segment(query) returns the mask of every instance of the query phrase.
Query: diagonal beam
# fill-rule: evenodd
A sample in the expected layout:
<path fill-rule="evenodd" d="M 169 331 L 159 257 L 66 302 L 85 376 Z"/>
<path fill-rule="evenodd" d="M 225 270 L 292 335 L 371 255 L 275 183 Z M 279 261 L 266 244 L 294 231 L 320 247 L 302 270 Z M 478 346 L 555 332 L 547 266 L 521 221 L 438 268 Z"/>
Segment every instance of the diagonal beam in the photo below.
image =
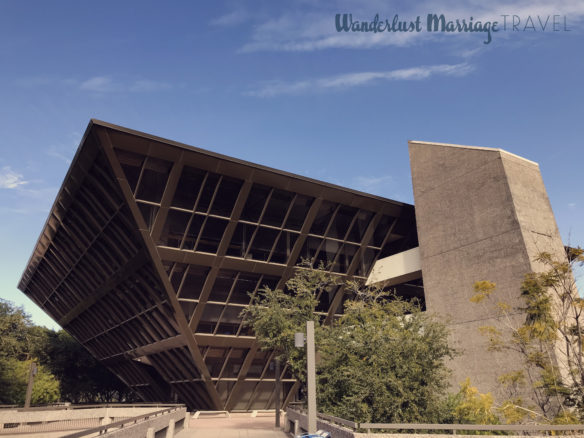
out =
<path fill-rule="evenodd" d="M 118 182 L 125 200 L 139 229 L 139 233 L 148 252 L 155 270 L 174 312 L 175 319 L 186 342 L 194 363 L 201 376 L 215 410 L 221 410 L 222 404 L 218 393 L 213 383 L 209 372 L 205 364 L 196 341 L 190 329 L 176 295 L 160 259 L 154 243 L 135 200 L 122 168 L 115 155 L 114 148 L 106 128 L 96 126 L 96 133 L 99 141 L 105 153 L 108 162 Z"/>
<path fill-rule="evenodd" d="M 247 179 L 244 183 L 240 191 L 235 203 L 230 220 L 225 230 L 218 248 L 216 257 L 213 260 L 212 268 L 208 274 L 200 294 L 199 302 L 194 312 L 189 325 L 192 331 L 196 331 L 198 325 L 204 311 L 205 306 L 218 274 L 223 264 L 225 255 L 234 233 L 240 216 L 251 189 L 252 185 L 251 179 Z"/>

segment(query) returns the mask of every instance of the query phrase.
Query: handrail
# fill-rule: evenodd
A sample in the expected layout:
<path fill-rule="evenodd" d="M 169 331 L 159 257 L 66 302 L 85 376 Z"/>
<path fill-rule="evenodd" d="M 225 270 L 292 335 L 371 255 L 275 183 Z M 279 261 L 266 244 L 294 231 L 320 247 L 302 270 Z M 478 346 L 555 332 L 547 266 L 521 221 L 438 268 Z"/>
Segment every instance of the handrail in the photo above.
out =
<path fill-rule="evenodd" d="M 317 418 L 323 419 L 333 423 L 337 423 L 346 426 L 353 428 L 359 428 L 359 424 L 355 422 L 338 417 L 333 416 L 325 414 L 318 413 Z"/>
<path fill-rule="evenodd" d="M 584 424 L 568 425 L 524 425 L 520 424 L 498 425 L 464 424 L 431 424 L 385 423 L 359 423 L 359 428 L 364 429 L 389 429 L 394 430 L 398 429 L 413 430 L 466 430 L 489 431 L 575 431 L 584 430 Z"/>
<path fill-rule="evenodd" d="M 496 425 L 468 424 L 441 424 L 419 423 L 359 423 L 325 414 L 317 413 L 317 418 L 346 426 L 355 430 L 360 429 L 365 429 L 369 432 L 373 429 L 404 430 L 432 430 L 469 431 L 515 431 L 526 432 L 549 431 L 584 431 L 584 424 L 551 425 L 537 424 L 518 424 Z M 307 415 L 300 410 L 290 408 L 288 409 L 302 415 Z"/>
<path fill-rule="evenodd" d="M 134 417 L 89 429 L 71 434 L 65 435 L 61 438 L 78 438 L 97 433 L 107 432 L 108 429 L 117 428 L 122 428 L 126 425 L 130 423 L 136 424 L 157 416 L 172 412 L 176 410 L 180 407 L 184 407 L 184 405 L 176 405 L 169 408 Z"/>
<path fill-rule="evenodd" d="M 17 405 L 9 406 L 0 406 L 0 412 L 4 409 L 9 410 L 15 410 L 19 412 L 29 412 L 51 410 L 64 410 L 85 409 L 100 408 L 123 407 L 127 408 L 154 407 L 164 407 L 183 406 L 182 404 L 166 403 L 133 403 L 129 404 L 121 403 L 105 403 L 103 404 L 89 404 L 67 405 L 62 404 L 56 405 L 51 405 L 37 406 L 26 408 Z"/>

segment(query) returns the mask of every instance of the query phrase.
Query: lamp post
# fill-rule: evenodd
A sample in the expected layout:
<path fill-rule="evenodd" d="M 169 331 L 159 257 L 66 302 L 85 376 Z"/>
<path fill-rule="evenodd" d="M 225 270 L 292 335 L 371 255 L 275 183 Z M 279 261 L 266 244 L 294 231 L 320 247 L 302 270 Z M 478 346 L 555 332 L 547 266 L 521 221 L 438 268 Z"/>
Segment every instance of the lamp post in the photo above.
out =
<path fill-rule="evenodd" d="M 316 414 L 316 388 L 315 365 L 316 360 L 314 334 L 314 321 L 307 321 L 306 332 L 306 345 L 307 367 L 307 388 L 308 392 L 307 396 L 308 400 L 308 433 L 315 433 L 317 429 Z M 295 333 L 295 346 L 300 348 L 304 346 L 304 337 L 302 333 Z"/>
<path fill-rule="evenodd" d="M 32 393 L 33 386 L 34 382 L 34 377 L 37 373 L 37 368 L 36 363 L 32 362 L 31 361 L 27 390 L 26 389 L 25 403 L 24 407 L 26 408 L 30 408 Z"/>

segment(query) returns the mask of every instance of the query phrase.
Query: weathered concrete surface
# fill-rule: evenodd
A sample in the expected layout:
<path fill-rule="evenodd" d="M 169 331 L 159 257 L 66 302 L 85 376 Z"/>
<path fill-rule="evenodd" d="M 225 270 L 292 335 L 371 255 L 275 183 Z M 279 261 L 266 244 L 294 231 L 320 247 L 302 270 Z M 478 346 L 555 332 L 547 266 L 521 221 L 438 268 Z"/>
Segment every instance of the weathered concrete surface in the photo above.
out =
<path fill-rule="evenodd" d="M 495 304 L 473 304 L 469 300 L 473 294 L 473 285 L 476 281 L 487 280 L 497 283 L 497 301 L 504 301 L 512 306 L 520 304 L 520 285 L 526 273 L 542 268 L 532 260 L 543 250 L 551 252 L 558 257 L 565 257 L 561 240 L 537 164 L 501 150 L 416 142 L 409 142 L 409 148 L 426 304 L 428 310 L 443 315 L 452 326 L 452 342 L 464 352 L 450 364 L 453 369 L 453 387 L 469 376 L 481 392 L 493 391 L 497 396 L 497 376 L 523 367 L 521 358 L 509 352 L 497 353 L 487 351 L 487 340 L 479 334 L 479 326 L 499 325 Z M 525 319 L 522 313 L 512 317 L 512 324 L 519 325 Z"/>
<path fill-rule="evenodd" d="M 212 416 L 207 415 L 199 417 L 198 419 L 190 419 L 189 428 L 180 432 L 175 435 L 176 438 L 257 438 L 280 438 L 289 437 L 289 435 L 278 429 L 274 429 L 274 415 L 264 415 L 253 417 L 248 413 L 232 413 L 229 419 L 222 415 Z M 283 416 L 280 424 L 284 424 Z"/>
<path fill-rule="evenodd" d="M 166 431 L 171 421 L 174 420 L 173 427 L 173 432 L 175 429 L 175 423 L 177 428 L 181 428 L 183 425 L 182 421 L 185 420 L 186 414 L 187 416 L 186 408 L 184 408 L 167 414 L 154 417 L 142 422 L 115 430 L 99 436 L 111 438 L 142 438 L 147 436 L 147 432 L 149 429 L 153 429 L 155 436 L 160 436 L 162 431 L 162 436 L 166 436 Z"/>

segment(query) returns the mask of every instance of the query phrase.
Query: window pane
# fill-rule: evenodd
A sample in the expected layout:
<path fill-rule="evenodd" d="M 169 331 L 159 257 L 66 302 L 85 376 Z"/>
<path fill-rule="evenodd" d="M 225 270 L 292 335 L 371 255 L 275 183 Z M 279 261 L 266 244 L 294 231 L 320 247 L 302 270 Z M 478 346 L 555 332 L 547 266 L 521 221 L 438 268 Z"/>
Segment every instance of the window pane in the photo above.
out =
<path fill-rule="evenodd" d="M 241 219 L 246 221 L 257 222 L 264 207 L 265 202 L 269 193 L 271 189 L 268 187 L 256 184 L 254 184 L 251 190 L 241 215 Z"/>
<path fill-rule="evenodd" d="M 209 348 L 205 356 L 205 363 L 212 377 L 218 377 L 223 365 L 227 355 L 228 349 L 213 348 Z"/>
<path fill-rule="evenodd" d="M 244 349 L 234 348 L 231 353 L 228 360 L 223 373 L 222 377 L 230 378 L 234 378 L 238 376 L 240 370 L 247 353 L 248 349 Z"/>
<path fill-rule="evenodd" d="M 371 248 L 366 248 L 362 254 L 361 259 L 356 272 L 356 275 L 363 276 L 368 276 L 370 271 L 372 267 L 372 264 L 379 251 Z"/>
<path fill-rule="evenodd" d="M 193 302 L 187 301 L 183 301 L 179 300 L 179 302 L 187 320 L 189 322 L 193 314 L 197 304 Z"/>
<path fill-rule="evenodd" d="M 267 261 L 272 248 L 278 235 L 279 231 L 269 228 L 259 227 L 250 249 L 250 252 L 248 253 L 253 259 Z"/>
<path fill-rule="evenodd" d="M 278 190 L 274 190 L 262 219 L 262 223 L 265 224 L 280 227 L 287 212 L 291 201 L 293 198 L 293 194 L 289 192 Z"/>
<path fill-rule="evenodd" d="M 384 215 L 381 219 L 374 233 L 373 240 L 373 246 L 379 247 L 382 245 L 383 241 L 387 234 L 392 224 L 394 219 L 392 217 Z"/>
<path fill-rule="evenodd" d="M 140 173 L 145 157 L 145 156 L 126 151 L 116 149 L 116 153 L 127 180 L 133 193 L 135 193 L 136 185 L 138 181 Z"/>
<path fill-rule="evenodd" d="M 236 334 L 242 319 L 239 316 L 242 310 L 242 308 L 238 306 L 226 306 L 217 328 L 217 334 L 232 335 Z"/>
<path fill-rule="evenodd" d="M 216 253 L 228 221 L 218 218 L 208 217 L 196 250 L 199 251 L 212 253 Z"/>
<path fill-rule="evenodd" d="M 241 180 L 223 176 L 211 209 L 211 213 L 222 216 L 230 217 L 231 213 L 236 201 L 243 182 Z"/>
<path fill-rule="evenodd" d="M 185 236 L 182 248 L 192 250 L 194 247 L 197 238 L 199 234 L 204 221 L 204 216 L 198 214 L 194 214 L 191 220 L 186 236 Z"/>
<path fill-rule="evenodd" d="M 188 265 L 187 265 L 180 263 L 176 263 L 173 268 L 170 277 L 170 281 L 172 285 L 175 292 L 179 291 L 179 287 L 183 278 L 183 276 Z"/>
<path fill-rule="evenodd" d="M 216 304 L 206 304 L 202 313 L 201 319 L 196 331 L 203 333 L 211 333 L 214 331 L 216 323 L 224 306 Z"/>
<path fill-rule="evenodd" d="M 323 235 L 328 225 L 332 215 L 337 205 L 328 201 L 323 201 L 314 221 L 310 231 L 310 234 Z"/>
<path fill-rule="evenodd" d="M 277 244 L 270 260 L 272 262 L 285 264 L 286 263 L 299 234 L 286 231 L 283 231 L 280 236 Z"/>
<path fill-rule="evenodd" d="M 136 198 L 156 203 L 160 203 L 166 184 L 172 163 L 164 160 L 148 157 L 144 165 L 144 167 Z"/>
<path fill-rule="evenodd" d="M 307 259 L 312 260 L 314 257 L 322 240 L 321 238 L 314 237 L 308 236 L 304 244 L 298 259 Z"/>
<path fill-rule="evenodd" d="M 231 303 L 245 304 L 249 304 L 250 298 L 249 293 L 253 293 L 260 278 L 260 275 L 252 274 L 244 274 L 240 274 L 238 279 L 233 290 L 230 300 Z"/>
<path fill-rule="evenodd" d="M 196 211 L 203 212 L 207 212 L 213 196 L 216 187 L 220 177 L 217 174 L 209 173 L 204 185 L 200 196 L 199 201 L 196 207 Z"/>
<path fill-rule="evenodd" d="M 227 250 L 227 255 L 238 257 L 244 257 L 245 253 L 249 246 L 254 231 L 257 227 L 256 225 L 252 225 L 241 222 L 237 224 L 233 237 Z"/>
<path fill-rule="evenodd" d="M 358 212 L 357 217 L 347 237 L 347 240 L 354 242 L 359 243 L 361 242 L 369 224 L 373 216 L 372 212 L 362 210 Z"/>
<path fill-rule="evenodd" d="M 301 195 L 297 195 L 290 213 L 286 221 L 285 228 L 290 229 L 296 230 L 300 230 L 303 224 L 314 198 Z"/>
<path fill-rule="evenodd" d="M 168 246 L 177 248 L 180 247 L 181 242 L 191 215 L 192 214 L 170 209 L 158 243 L 160 245 Z"/>
<path fill-rule="evenodd" d="M 174 197 L 171 205 L 178 207 L 192 210 L 202 184 L 205 175 L 204 171 L 190 167 L 185 166 L 180 177 Z"/>
<path fill-rule="evenodd" d="M 142 214 L 144 220 L 149 230 L 152 230 L 159 207 L 154 205 L 137 202 L 139 208 Z"/>
<path fill-rule="evenodd" d="M 200 295 L 210 268 L 201 266 L 194 265 L 190 265 L 187 272 L 181 289 L 179 295 L 180 298 L 199 299 Z"/>
<path fill-rule="evenodd" d="M 208 300 L 211 301 L 225 302 L 228 296 L 237 274 L 235 271 L 224 270 L 220 270 L 216 278 L 211 292 Z"/>
<path fill-rule="evenodd" d="M 335 265 L 335 271 L 337 272 L 346 273 L 359 247 L 356 245 L 346 243 L 341 250 L 337 258 Z"/>
<path fill-rule="evenodd" d="M 327 269 L 337 270 L 337 266 L 333 264 L 335 257 L 341 246 L 341 243 L 331 240 L 326 239 L 320 250 L 314 265 L 315 267 L 319 267 L 322 262 Z"/>
<path fill-rule="evenodd" d="M 357 209 L 345 206 L 341 206 L 338 210 L 333 221 L 329 230 L 328 231 L 327 236 L 330 237 L 343 240 L 348 231 L 348 229 L 357 210 Z"/>

